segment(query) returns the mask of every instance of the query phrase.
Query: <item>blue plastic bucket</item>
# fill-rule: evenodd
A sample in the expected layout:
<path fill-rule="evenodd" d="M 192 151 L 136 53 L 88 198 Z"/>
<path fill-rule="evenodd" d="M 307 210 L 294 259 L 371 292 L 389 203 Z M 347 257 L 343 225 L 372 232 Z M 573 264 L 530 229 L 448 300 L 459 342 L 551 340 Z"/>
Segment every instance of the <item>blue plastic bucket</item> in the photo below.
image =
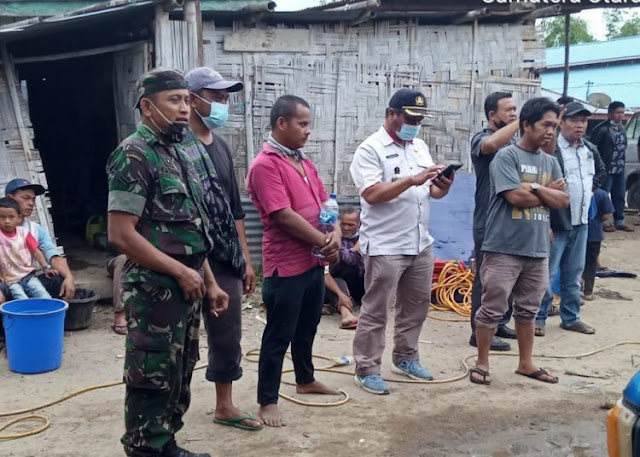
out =
<path fill-rule="evenodd" d="M 41 373 L 57 369 L 61 364 L 62 360 L 65 313 L 68 308 L 68 304 L 62 300 L 33 298 L 33 299 L 16 300 L 8 302 L 0 306 L 6 338 L 9 367 L 14 372 L 29 374 Z"/>

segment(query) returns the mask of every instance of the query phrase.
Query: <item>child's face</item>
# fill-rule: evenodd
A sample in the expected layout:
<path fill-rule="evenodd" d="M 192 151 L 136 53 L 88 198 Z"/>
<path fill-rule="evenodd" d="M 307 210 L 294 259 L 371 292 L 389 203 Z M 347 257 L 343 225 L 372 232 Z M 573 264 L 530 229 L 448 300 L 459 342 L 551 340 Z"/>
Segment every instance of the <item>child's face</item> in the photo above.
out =
<path fill-rule="evenodd" d="M 0 208 L 0 230 L 7 233 L 13 233 L 20 222 L 20 218 L 18 213 L 15 209 L 11 208 Z"/>
<path fill-rule="evenodd" d="M 353 235 L 358 231 L 360 223 L 359 218 L 359 214 L 357 213 L 345 214 L 340 215 L 340 223 L 341 229 L 343 236 L 349 237 Z"/>

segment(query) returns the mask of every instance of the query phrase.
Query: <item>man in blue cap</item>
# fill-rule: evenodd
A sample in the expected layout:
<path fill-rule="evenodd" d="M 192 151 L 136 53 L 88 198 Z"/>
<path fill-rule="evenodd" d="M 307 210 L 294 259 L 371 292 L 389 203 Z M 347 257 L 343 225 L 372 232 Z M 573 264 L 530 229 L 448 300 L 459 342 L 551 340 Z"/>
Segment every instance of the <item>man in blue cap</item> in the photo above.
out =
<path fill-rule="evenodd" d="M 10 181 L 5 188 L 5 195 L 13 199 L 18 203 L 23 220 L 22 226 L 26 228 L 38 242 L 47 262 L 60 273 L 59 277 L 54 276 L 49 278 L 43 276 L 40 278 L 43 284 L 52 297 L 69 300 L 74 297 L 75 291 L 74 278 L 65 258 L 61 256 L 58 248 L 52 239 L 47 229 L 39 224 L 29 220 L 36 205 L 36 197 L 45 193 L 44 187 L 38 184 L 34 184 L 25 179 L 17 178 Z M 4 290 L 0 290 L 4 297 L 0 297 L 7 300 L 11 297 Z"/>
<path fill-rule="evenodd" d="M 214 248 L 209 254 L 209 263 L 219 285 L 229 296 L 229 305 L 226 313 L 217 317 L 206 311 L 202 313 L 208 338 L 208 365 L 205 379 L 215 383 L 216 392 L 215 423 L 250 431 L 261 430 L 263 426 L 254 415 L 243 411 L 232 403 L 232 382 L 239 380 L 242 375 L 242 352 L 240 343 L 242 334 L 242 294 L 251 295 L 255 289 L 256 277 L 251 261 L 246 239 L 243 210 L 230 147 L 214 130 L 224 126 L 228 118 L 229 93 L 241 91 L 244 84 L 234 81 L 227 81 L 216 71 L 208 67 L 198 67 L 188 72 L 185 77 L 190 95 L 190 110 L 189 125 L 191 130 L 182 144 L 183 149 L 192 161 L 205 191 L 205 200 L 217 224 L 210 226 L 211 235 L 214 239 Z M 203 310 L 208 309 L 206 296 L 203 305 Z"/>

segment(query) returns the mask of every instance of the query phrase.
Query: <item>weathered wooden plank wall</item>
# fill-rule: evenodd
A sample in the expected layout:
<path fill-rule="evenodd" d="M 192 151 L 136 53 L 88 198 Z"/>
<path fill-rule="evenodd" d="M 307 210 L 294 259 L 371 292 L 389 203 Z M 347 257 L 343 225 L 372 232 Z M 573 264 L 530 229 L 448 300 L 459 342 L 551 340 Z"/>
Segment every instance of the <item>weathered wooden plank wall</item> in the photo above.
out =
<path fill-rule="evenodd" d="M 430 147 L 434 157 L 438 162 L 461 161 L 467 164 L 470 135 L 481 127 L 484 120 L 482 107 L 485 96 L 495 90 L 511 90 L 518 104 L 539 93 L 540 84 L 533 71 L 543 61 L 544 47 L 536 41 L 535 27 L 516 24 L 478 26 L 476 59 L 472 63 L 473 25 L 423 26 L 407 21 L 383 21 L 355 27 L 339 24 L 249 29 L 238 23 L 232 28 L 217 28 L 213 21 L 205 21 L 203 25 L 205 64 L 221 72 L 224 76 L 246 82 L 247 90 L 232 97 L 230 122 L 219 133 L 227 138 L 236 154 L 235 161 L 239 182 L 245 182 L 247 158 L 258 152 L 269 131 L 269 110 L 277 97 L 287 93 L 301 96 L 311 103 L 313 116 L 313 134 L 305 149 L 318 166 L 327 187 L 332 188 L 335 177 L 339 196 L 350 197 L 357 195 L 348 170 L 354 151 L 360 142 L 381 125 L 389 98 L 400 87 L 418 88 L 424 92 L 435 117 L 425 120 L 421 135 Z M 246 132 L 246 118 L 252 119 L 252 132 Z M 471 86 L 473 70 L 477 71 L 473 92 Z M 247 154 L 247 140 L 252 143 Z"/>
<path fill-rule="evenodd" d="M 30 157 L 28 161 L 23 148 L 4 70 L 0 61 L 0 194 L 4 197 L 4 190 L 7 183 L 11 180 L 18 177 L 28 179 L 47 188 L 47 182 L 39 151 L 34 148 L 33 141 L 34 135 L 29 113 L 27 101 L 24 91 L 24 87 L 17 85 L 20 107 L 24 123 L 28 130 Z M 48 228 L 53 237 L 54 233 L 50 212 L 51 202 L 46 194 L 37 200 L 38 210 L 34 211 L 33 220 Z"/>

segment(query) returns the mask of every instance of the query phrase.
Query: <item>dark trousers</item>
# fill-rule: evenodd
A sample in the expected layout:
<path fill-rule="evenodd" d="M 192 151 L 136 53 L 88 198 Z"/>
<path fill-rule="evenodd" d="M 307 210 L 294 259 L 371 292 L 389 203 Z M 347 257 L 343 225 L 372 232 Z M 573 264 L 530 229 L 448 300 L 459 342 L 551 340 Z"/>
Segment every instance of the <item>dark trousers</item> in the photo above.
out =
<path fill-rule="evenodd" d="M 263 281 L 263 300 L 266 306 L 267 322 L 263 335 L 259 361 L 258 400 L 259 405 L 277 404 L 278 395 L 284 358 L 290 343 L 297 385 L 314 382 L 314 367 L 312 361 L 312 346 L 321 316 L 324 293 L 324 272 L 322 267 L 316 267 L 297 276 L 280 278 L 276 273 Z"/>
<path fill-rule="evenodd" d="M 351 297 L 355 302 L 360 303 L 365 292 L 364 283 L 364 275 L 360 273 L 358 266 L 341 264 L 338 264 L 331 268 L 331 275 L 336 279 L 340 278 L 340 279 L 344 280 L 347 286 Z"/>
<path fill-rule="evenodd" d="M 206 296 L 203 300 L 202 314 L 207 334 L 208 348 L 208 364 L 206 372 L 206 379 L 211 382 L 230 383 L 239 379 L 242 375 L 241 361 L 242 357 L 241 345 L 242 327 L 242 306 L 243 282 L 241 278 L 228 268 L 218 265 L 210 259 L 210 263 L 213 269 L 214 275 L 221 289 L 225 291 L 229 296 L 228 310 L 217 317 L 211 313 L 209 300 Z"/>
<path fill-rule="evenodd" d="M 592 295 L 595 281 L 595 277 L 597 262 L 601 247 L 601 242 L 587 242 L 585 267 L 582 275 L 584 282 L 584 295 Z"/>
<path fill-rule="evenodd" d="M 484 236 L 474 231 L 474 247 L 476 263 L 476 271 L 472 291 L 472 307 L 470 321 L 472 332 L 475 333 L 475 315 L 480 308 L 482 303 L 483 286 L 480 273 L 484 254 L 481 248 L 484 240 Z M 504 325 L 508 323 L 511 318 L 513 309 L 511 296 L 508 301 L 508 310 L 507 312 L 500 321 L 498 325 Z"/>
<path fill-rule="evenodd" d="M 614 174 L 609 174 L 603 186 L 603 190 L 610 193 L 612 203 L 614 207 L 614 220 L 616 226 L 623 225 L 625 221 L 624 213 L 625 203 L 625 193 L 626 189 L 625 184 L 625 177 L 624 172 Z"/>

